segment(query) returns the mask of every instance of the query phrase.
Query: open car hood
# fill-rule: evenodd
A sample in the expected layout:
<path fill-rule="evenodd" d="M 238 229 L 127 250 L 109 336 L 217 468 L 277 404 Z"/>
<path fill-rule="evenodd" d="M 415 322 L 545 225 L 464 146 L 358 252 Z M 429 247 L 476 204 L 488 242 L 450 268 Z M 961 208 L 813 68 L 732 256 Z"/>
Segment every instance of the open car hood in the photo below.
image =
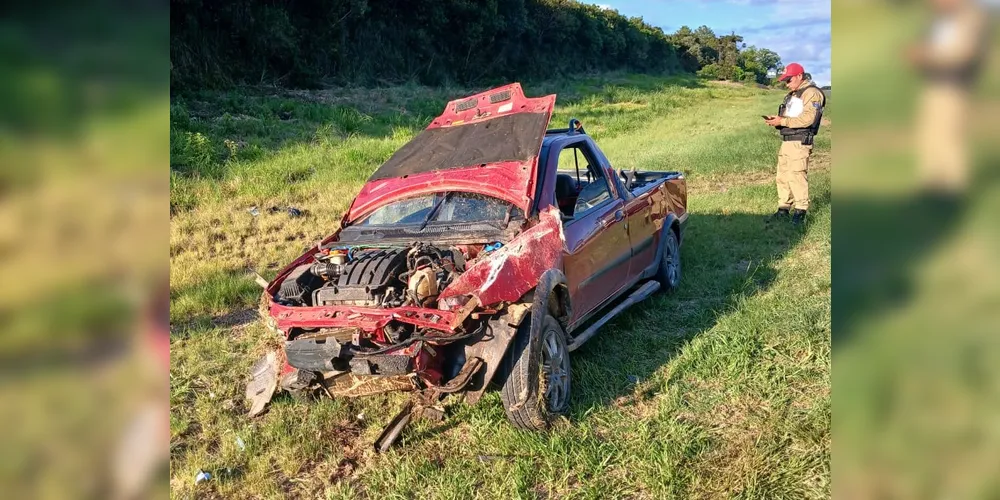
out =
<path fill-rule="evenodd" d="M 448 103 L 443 113 L 432 121 L 428 127 L 397 151 L 370 177 L 353 202 L 346 217 L 347 221 L 354 221 L 393 201 L 442 191 L 459 191 L 483 194 L 510 202 L 527 214 L 534 194 L 538 157 L 556 98 L 555 94 L 537 98 L 526 98 L 519 83 L 513 83 Z"/>

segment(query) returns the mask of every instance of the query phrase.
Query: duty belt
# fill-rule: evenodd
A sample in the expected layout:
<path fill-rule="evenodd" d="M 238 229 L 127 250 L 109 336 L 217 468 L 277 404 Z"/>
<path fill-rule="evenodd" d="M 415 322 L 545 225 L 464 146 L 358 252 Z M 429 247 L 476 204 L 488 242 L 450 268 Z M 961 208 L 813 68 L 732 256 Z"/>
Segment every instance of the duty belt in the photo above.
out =
<path fill-rule="evenodd" d="M 783 141 L 801 141 L 805 145 L 813 145 L 814 134 L 807 130 L 805 131 L 789 134 L 782 133 L 781 137 Z"/>

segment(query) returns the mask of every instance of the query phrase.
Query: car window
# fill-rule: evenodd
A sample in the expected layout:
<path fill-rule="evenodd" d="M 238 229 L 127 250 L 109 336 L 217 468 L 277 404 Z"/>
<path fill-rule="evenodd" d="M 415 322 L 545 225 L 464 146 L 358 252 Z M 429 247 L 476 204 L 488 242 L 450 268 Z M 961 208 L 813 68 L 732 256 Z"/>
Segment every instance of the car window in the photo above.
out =
<path fill-rule="evenodd" d="M 601 174 L 600 170 L 592 169 L 591 173 L 593 181 L 585 184 L 581 190 L 574 209 L 574 217 L 578 218 L 583 214 L 607 200 L 611 199 L 611 195 L 607 181 Z"/>
<path fill-rule="evenodd" d="M 513 219 L 522 217 L 521 211 L 502 200 L 474 193 L 451 192 L 447 193 L 438 193 L 406 199 L 394 202 L 379 208 L 356 224 L 363 226 L 385 226 L 401 224 L 421 224 L 431 213 L 435 205 L 439 203 L 436 214 L 427 222 L 470 223 L 474 222 L 503 221 L 509 209 Z"/>
<path fill-rule="evenodd" d="M 582 143 L 562 149 L 559 159 L 560 170 L 564 169 L 563 165 L 567 166 L 565 170 L 570 171 L 576 176 L 578 193 L 573 211 L 573 218 L 579 218 L 591 209 L 612 198 L 608 182 L 603 173 L 603 169 L 595 162 L 591 162 Z"/>
<path fill-rule="evenodd" d="M 360 225 L 384 225 L 414 223 L 422 222 L 432 208 L 435 199 L 435 195 L 430 195 L 398 201 L 382 207 L 377 210 L 360 222 Z"/>
<path fill-rule="evenodd" d="M 436 222 L 465 222 L 502 221 L 511 207 L 509 203 L 498 199 L 483 195 L 471 193 L 454 193 L 441 207 L 438 212 L 432 220 Z M 513 218 L 520 218 L 521 211 L 515 207 L 511 210 Z"/>
<path fill-rule="evenodd" d="M 557 159 L 557 179 L 555 197 L 556 201 L 565 217 L 578 219 L 591 209 L 612 198 L 612 193 L 602 169 L 596 161 L 591 161 L 591 155 L 583 143 L 576 143 L 568 146 L 559 151 L 559 155 Z"/>
<path fill-rule="evenodd" d="M 557 170 L 576 174 L 578 164 L 581 178 L 586 180 L 589 164 L 587 157 L 583 152 L 579 145 L 571 145 L 561 150 L 558 159 L 558 165 Z"/>

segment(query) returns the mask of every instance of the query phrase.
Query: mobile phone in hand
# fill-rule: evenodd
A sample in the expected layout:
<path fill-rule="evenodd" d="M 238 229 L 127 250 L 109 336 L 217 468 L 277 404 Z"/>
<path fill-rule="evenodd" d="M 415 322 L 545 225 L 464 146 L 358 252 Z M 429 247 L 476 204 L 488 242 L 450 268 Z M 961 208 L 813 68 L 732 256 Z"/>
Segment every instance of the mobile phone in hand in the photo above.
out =
<path fill-rule="evenodd" d="M 766 120 L 770 119 L 770 117 L 766 115 L 761 115 L 762 118 Z"/>

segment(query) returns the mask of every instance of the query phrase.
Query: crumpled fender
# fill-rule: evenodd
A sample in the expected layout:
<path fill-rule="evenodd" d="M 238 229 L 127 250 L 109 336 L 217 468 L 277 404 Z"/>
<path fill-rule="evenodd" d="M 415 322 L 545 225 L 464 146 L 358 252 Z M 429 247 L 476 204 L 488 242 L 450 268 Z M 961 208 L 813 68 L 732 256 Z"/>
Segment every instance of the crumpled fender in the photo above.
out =
<path fill-rule="evenodd" d="M 503 247 L 475 263 L 441 293 L 440 299 L 464 295 L 471 295 L 477 298 L 480 305 L 487 306 L 501 302 L 515 302 L 537 285 L 542 274 L 549 269 L 561 269 L 563 256 L 565 251 L 565 241 L 558 209 L 551 206 L 539 212 L 539 223 L 524 231 Z"/>
<path fill-rule="evenodd" d="M 672 227 L 675 222 L 679 220 L 677 216 L 671 211 L 660 224 L 658 237 L 658 241 L 653 262 L 648 269 L 644 271 L 644 276 L 649 277 L 655 276 L 659 267 L 661 261 L 663 257 L 664 247 L 665 249 L 668 234 L 672 231 Z"/>
<path fill-rule="evenodd" d="M 558 269 L 550 269 L 541 276 L 534 295 L 531 310 L 528 347 L 528 366 L 540 366 L 541 338 L 541 331 L 546 317 L 550 312 L 550 298 L 553 294 L 568 293 L 567 286 L 567 280 L 563 272 Z M 522 399 L 519 395 L 519 404 L 526 404 L 537 399 L 536 391 L 539 386 L 539 372 L 531 369 L 528 374 L 527 391 Z M 572 314 L 571 304 L 566 295 L 559 300 L 562 305 L 561 314 L 553 315 L 565 329 Z M 571 339 L 567 335 L 566 342 L 569 343 Z"/>

